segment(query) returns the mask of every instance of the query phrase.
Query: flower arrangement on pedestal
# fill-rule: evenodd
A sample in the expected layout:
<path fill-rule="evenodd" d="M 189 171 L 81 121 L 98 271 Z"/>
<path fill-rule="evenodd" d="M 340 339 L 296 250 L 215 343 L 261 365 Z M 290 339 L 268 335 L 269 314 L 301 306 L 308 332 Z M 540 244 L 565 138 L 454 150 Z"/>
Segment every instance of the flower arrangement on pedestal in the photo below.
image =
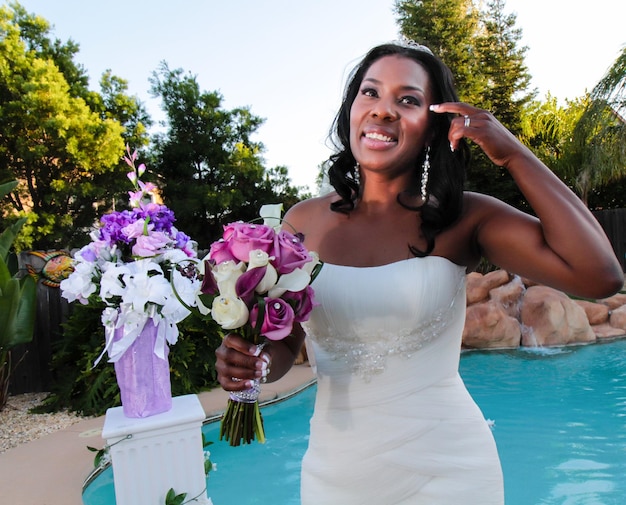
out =
<path fill-rule="evenodd" d="M 209 255 L 198 265 L 197 272 L 202 281 L 196 300 L 196 307 L 187 307 L 202 317 L 211 318 L 224 330 L 224 334 L 232 332 L 259 346 L 259 353 L 266 342 L 284 339 L 292 333 L 294 324 L 306 321 L 315 303 L 313 290 L 310 285 L 322 266 L 316 253 L 307 251 L 303 244 L 303 237 L 299 234 L 280 229 L 282 205 L 263 205 L 260 214 L 264 220 L 263 224 L 236 222 L 224 226 L 223 237 L 211 245 Z M 220 439 L 226 439 L 233 447 L 256 439 L 262 443 L 266 440 L 258 399 L 261 381 L 256 380 L 251 389 L 239 392 L 232 392 L 221 424 Z"/>
<path fill-rule="evenodd" d="M 101 217 L 99 226 L 90 233 L 91 242 L 77 252 L 74 258 L 74 271 L 61 284 L 62 295 L 69 301 L 78 301 L 83 304 L 94 303 L 103 304 L 102 320 L 105 330 L 105 347 L 94 366 L 108 353 L 109 361 L 114 363 L 125 415 L 129 417 L 146 417 L 171 409 L 171 395 L 169 373 L 168 346 L 176 343 L 178 336 L 178 324 L 191 313 L 179 300 L 193 306 L 200 281 L 183 275 L 175 266 L 185 260 L 197 257 L 196 243 L 174 226 L 175 216 L 169 208 L 154 201 L 156 186 L 140 180 L 145 171 L 145 164 L 136 165 L 137 154 L 128 148 L 124 159 L 131 169 L 127 175 L 134 189 L 130 194 L 130 209 L 111 212 Z M 171 283 L 176 283 L 176 297 Z"/>

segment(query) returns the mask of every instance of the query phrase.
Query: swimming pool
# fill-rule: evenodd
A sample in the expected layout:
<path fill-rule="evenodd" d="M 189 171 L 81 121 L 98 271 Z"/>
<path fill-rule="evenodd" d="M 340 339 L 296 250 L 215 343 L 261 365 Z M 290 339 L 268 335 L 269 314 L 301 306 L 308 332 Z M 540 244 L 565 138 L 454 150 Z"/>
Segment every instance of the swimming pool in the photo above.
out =
<path fill-rule="evenodd" d="M 553 349 L 539 349 L 464 353 L 461 360 L 461 374 L 487 419 L 495 420 L 494 434 L 500 452 L 505 479 L 506 505 L 623 505 L 626 494 L 626 339 L 601 344 Z M 267 443 L 233 448 L 218 440 L 218 422 L 203 427 L 207 438 L 215 442 L 210 448 L 212 460 L 217 463 L 217 471 L 211 473 L 208 483 L 209 495 L 215 505 L 267 503 L 268 497 L 277 505 L 298 505 L 300 461 L 307 445 L 308 421 L 313 408 L 315 389 L 313 385 L 287 401 L 269 406 L 263 409 L 267 438 Z M 111 468 L 94 479 L 84 492 L 83 498 L 85 505 L 111 505 L 115 503 Z"/>

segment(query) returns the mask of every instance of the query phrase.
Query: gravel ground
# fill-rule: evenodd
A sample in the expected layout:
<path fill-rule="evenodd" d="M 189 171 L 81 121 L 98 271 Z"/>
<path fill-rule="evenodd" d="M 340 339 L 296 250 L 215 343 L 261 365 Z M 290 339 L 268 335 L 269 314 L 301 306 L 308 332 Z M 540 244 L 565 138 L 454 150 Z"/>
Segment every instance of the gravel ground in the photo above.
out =
<path fill-rule="evenodd" d="M 28 411 L 39 405 L 49 393 L 28 393 L 9 397 L 7 404 L 0 413 L 0 454 L 23 443 L 31 441 L 53 432 L 67 427 L 80 421 L 85 418 L 69 412 L 63 412 L 39 414 L 33 414 Z"/>

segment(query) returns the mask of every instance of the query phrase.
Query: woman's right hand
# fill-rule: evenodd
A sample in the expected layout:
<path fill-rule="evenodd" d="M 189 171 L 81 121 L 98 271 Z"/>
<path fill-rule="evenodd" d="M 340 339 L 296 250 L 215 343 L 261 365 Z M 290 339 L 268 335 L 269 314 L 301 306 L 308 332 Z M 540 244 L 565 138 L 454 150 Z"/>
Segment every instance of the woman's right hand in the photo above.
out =
<path fill-rule="evenodd" d="M 223 389 L 227 391 L 239 391 L 253 388 L 253 381 L 257 379 L 261 380 L 268 375 L 269 371 L 270 358 L 269 354 L 263 352 L 255 345 L 235 334 L 230 333 L 224 338 L 221 344 L 216 350 L 216 368 L 218 381 Z"/>

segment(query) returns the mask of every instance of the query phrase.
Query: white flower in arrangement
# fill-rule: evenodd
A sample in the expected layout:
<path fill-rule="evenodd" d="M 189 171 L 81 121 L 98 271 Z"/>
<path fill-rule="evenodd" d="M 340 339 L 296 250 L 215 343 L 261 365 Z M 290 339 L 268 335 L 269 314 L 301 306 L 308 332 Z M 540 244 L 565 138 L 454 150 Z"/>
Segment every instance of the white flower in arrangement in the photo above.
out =
<path fill-rule="evenodd" d="M 96 284 L 92 280 L 94 273 L 94 264 L 87 262 L 80 262 L 74 264 L 74 273 L 67 279 L 63 280 L 61 284 L 65 287 L 64 295 L 68 300 L 69 302 L 78 301 L 82 303 L 86 303 L 90 296 L 96 292 L 97 288 Z"/>
<path fill-rule="evenodd" d="M 177 268 L 181 262 L 197 258 L 196 243 L 173 226 L 175 219 L 173 212 L 165 206 L 154 203 L 151 195 L 156 189 L 155 185 L 139 180 L 145 170 L 145 165 L 134 166 L 138 153 L 127 150 L 126 162 L 133 170 L 127 175 L 136 190 L 130 193 L 130 210 L 114 211 L 101 217 L 100 226 L 90 233 L 91 242 L 76 253 L 74 259 L 74 272 L 61 283 L 62 294 L 69 302 L 103 305 L 102 320 L 105 330 L 105 347 L 96 364 L 107 351 L 110 362 L 116 362 L 133 343 L 150 318 L 157 327 L 157 340 L 153 353 L 162 358 L 167 344 L 174 345 L 178 337 L 177 325 L 191 313 L 178 299 L 172 287 L 172 281 L 188 306 L 195 307 L 200 280 L 194 275 L 186 276 Z M 123 329 L 123 336 L 114 342 L 115 331 Z"/>
<path fill-rule="evenodd" d="M 151 304 L 162 306 L 166 303 L 172 292 L 171 286 L 162 269 L 158 263 L 154 263 L 151 259 L 143 259 L 126 265 L 126 272 L 120 277 L 125 287 L 125 289 L 121 296 L 123 302 L 133 306 L 133 310 L 142 312 L 146 310 L 148 305 Z"/>

